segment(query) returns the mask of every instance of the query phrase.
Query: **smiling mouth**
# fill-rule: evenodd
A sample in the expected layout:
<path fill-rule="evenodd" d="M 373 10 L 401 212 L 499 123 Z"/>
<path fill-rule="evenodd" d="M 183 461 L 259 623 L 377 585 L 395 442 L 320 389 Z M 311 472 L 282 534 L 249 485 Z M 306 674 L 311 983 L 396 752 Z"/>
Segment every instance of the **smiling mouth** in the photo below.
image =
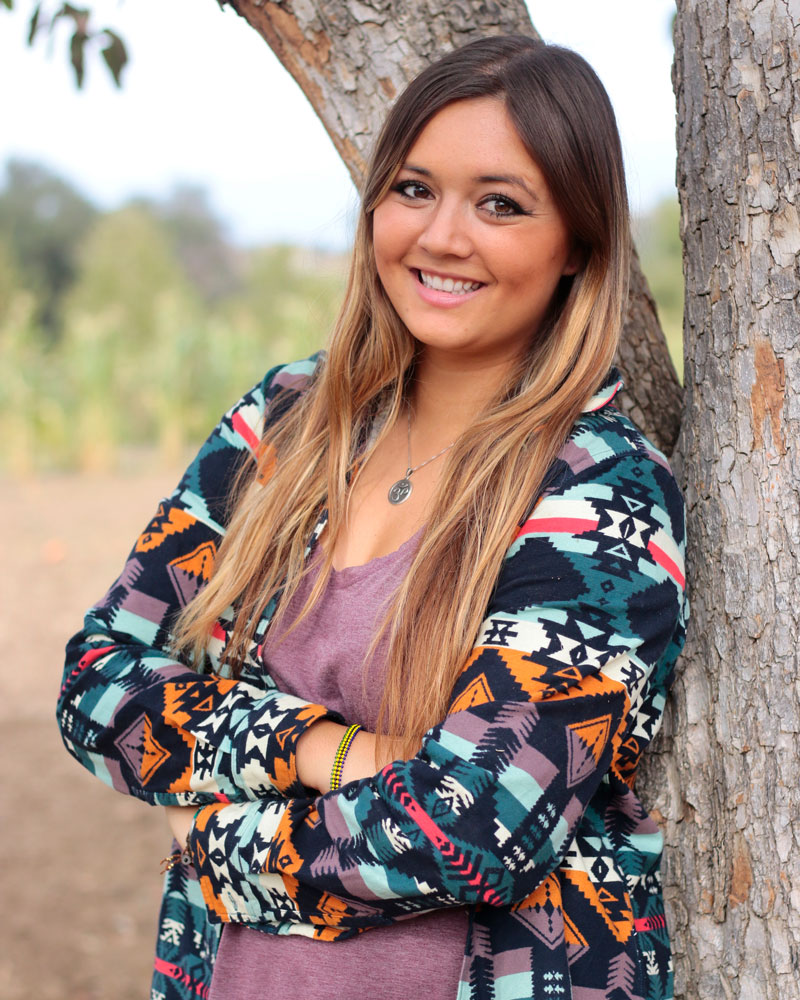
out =
<path fill-rule="evenodd" d="M 450 278 L 428 273 L 421 270 L 417 269 L 417 277 L 420 283 L 427 288 L 458 295 L 475 291 L 484 286 L 482 282 Z"/>

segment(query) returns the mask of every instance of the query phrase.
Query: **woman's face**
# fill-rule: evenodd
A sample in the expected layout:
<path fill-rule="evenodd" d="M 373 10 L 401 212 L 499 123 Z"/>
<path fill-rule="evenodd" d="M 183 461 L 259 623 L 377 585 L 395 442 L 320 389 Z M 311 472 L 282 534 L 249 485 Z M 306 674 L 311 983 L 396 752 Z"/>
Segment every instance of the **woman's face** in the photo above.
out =
<path fill-rule="evenodd" d="M 454 354 L 490 364 L 507 363 L 516 358 L 534 338 L 561 277 L 577 271 L 577 259 L 568 230 L 554 204 L 543 175 L 521 141 L 502 102 L 494 97 L 462 100 L 445 107 L 430 120 L 410 150 L 387 197 L 374 209 L 373 238 L 378 273 L 385 291 L 404 324 L 432 357 Z"/>

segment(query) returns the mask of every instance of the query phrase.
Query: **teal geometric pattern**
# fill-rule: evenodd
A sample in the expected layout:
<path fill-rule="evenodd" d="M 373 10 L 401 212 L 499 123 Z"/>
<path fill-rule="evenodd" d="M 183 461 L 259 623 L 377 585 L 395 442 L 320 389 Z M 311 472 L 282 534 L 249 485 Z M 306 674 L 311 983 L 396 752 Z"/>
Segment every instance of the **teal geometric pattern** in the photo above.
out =
<path fill-rule="evenodd" d="M 260 620 L 240 681 L 216 673 L 234 618 L 230 608 L 217 625 L 202 672 L 190 670 L 170 653 L 170 623 L 209 577 L 227 518 L 226 493 L 242 461 L 256 453 L 265 426 L 297 398 L 320 360 L 316 357 L 272 371 L 225 416 L 137 542 L 122 573 L 69 644 L 58 717 L 65 743 L 76 758 L 104 781 L 149 803 L 201 805 L 191 837 L 195 866 L 177 866 L 166 878 L 151 1000 L 206 996 L 221 923 L 243 921 L 269 934 L 305 933 L 328 940 L 352 936 L 436 907 L 468 905 L 471 913 L 458 999 L 565 998 L 576 1000 L 668 1000 L 672 994 L 671 960 L 659 876 L 662 837 L 632 789 L 639 760 L 658 728 L 686 626 L 683 501 L 665 459 L 611 403 L 620 383 L 615 373 L 590 403 L 547 475 L 547 485 L 510 545 L 475 646 L 457 679 L 447 717 L 427 733 L 417 756 L 322 797 L 311 797 L 297 779 L 294 747 L 309 724 L 333 713 L 277 691 L 261 665 L 260 647 L 273 609 Z M 324 513 L 309 546 L 324 528 Z"/>

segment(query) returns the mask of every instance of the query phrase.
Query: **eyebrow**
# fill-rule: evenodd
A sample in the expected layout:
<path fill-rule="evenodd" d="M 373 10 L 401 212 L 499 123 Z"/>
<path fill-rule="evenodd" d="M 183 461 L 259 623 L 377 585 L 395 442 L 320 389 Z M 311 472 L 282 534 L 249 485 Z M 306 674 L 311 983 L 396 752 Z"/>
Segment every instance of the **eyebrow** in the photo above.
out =
<path fill-rule="evenodd" d="M 522 177 L 515 175 L 484 175 L 475 179 L 481 183 L 503 183 L 520 187 L 534 200 L 539 201 L 539 197 L 528 185 Z"/>
<path fill-rule="evenodd" d="M 477 176 L 474 180 L 479 183 L 503 183 L 522 188 L 534 201 L 540 201 L 539 197 L 528 185 L 523 178 L 517 175 L 509 174 L 490 174 Z M 432 177 L 431 171 L 421 167 L 406 163 L 400 168 L 425 177 Z"/>

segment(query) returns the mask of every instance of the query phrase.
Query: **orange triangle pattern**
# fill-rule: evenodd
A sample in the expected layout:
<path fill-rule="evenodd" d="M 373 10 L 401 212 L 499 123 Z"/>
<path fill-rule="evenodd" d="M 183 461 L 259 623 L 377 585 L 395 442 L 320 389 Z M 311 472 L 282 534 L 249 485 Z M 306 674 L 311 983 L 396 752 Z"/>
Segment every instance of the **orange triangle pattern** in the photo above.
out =
<path fill-rule="evenodd" d="M 579 669 L 573 666 L 570 666 L 556 672 L 553 676 L 563 679 L 576 682 L 576 683 L 580 682 L 583 676 Z"/>
<path fill-rule="evenodd" d="M 589 947 L 585 938 L 580 932 L 576 924 L 570 918 L 566 912 L 563 913 L 565 935 L 565 939 L 568 946 L 583 948 Z"/>
<path fill-rule="evenodd" d="M 572 788 L 596 772 L 597 764 L 592 751 L 582 739 L 567 726 L 565 732 L 567 743 L 567 787 Z"/>
<path fill-rule="evenodd" d="M 330 927 L 335 927 L 339 926 L 350 911 L 346 902 L 338 897 L 325 893 L 317 906 L 318 914 L 322 918 L 321 923 Z"/>
<path fill-rule="evenodd" d="M 200 580 L 207 582 L 211 577 L 216 557 L 216 547 L 212 540 L 203 543 L 190 552 L 171 561 L 169 565 L 190 574 Z"/>
<path fill-rule="evenodd" d="M 558 948 L 564 941 L 561 888 L 558 878 L 554 873 L 545 879 L 543 883 L 521 903 L 512 907 L 512 911 L 520 922 L 551 950 Z"/>
<path fill-rule="evenodd" d="M 631 757 L 638 759 L 641 753 L 640 745 L 637 738 L 631 735 L 623 744 L 622 747 Z"/>
<path fill-rule="evenodd" d="M 602 887 L 598 888 L 586 871 L 575 869 L 563 870 L 563 875 L 579 889 L 582 894 L 602 918 L 617 941 L 621 943 L 628 941 L 633 931 L 633 914 L 628 893 L 619 882 L 619 896 Z"/>
<path fill-rule="evenodd" d="M 510 650 L 503 650 L 503 658 L 513 678 L 522 689 L 535 700 L 540 700 L 550 691 L 551 687 L 549 681 L 542 680 L 547 676 L 547 670 L 545 666 L 536 662 L 520 651 Z"/>
<path fill-rule="evenodd" d="M 183 681 L 165 683 L 163 690 L 163 715 L 166 722 L 179 728 L 185 727 L 190 721 L 194 711 L 210 712 L 237 682 L 231 679 L 215 677 L 187 682 Z M 184 739 L 189 734 L 184 733 Z"/>
<path fill-rule="evenodd" d="M 568 728 L 580 738 L 590 751 L 598 764 L 609 739 L 612 725 L 612 718 L 609 714 L 594 719 L 569 725 Z"/>
<path fill-rule="evenodd" d="M 526 898 L 511 906 L 514 912 L 545 905 L 549 901 L 557 908 L 562 908 L 562 898 L 560 882 L 556 873 L 550 873 Z"/>
<path fill-rule="evenodd" d="M 285 748 L 286 741 L 289 737 L 295 731 L 295 727 L 289 727 L 275 732 L 274 735 L 282 752 Z"/>
<path fill-rule="evenodd" d="M 270 781 L 274 784 L 277 789 L 284 791 L 290 787 L 297 780 L 296 766 L 293 767 L 294 755 L 292 755 L 290 763 L 280 757 L 276 756 L 272 770 L 269 775 Z"/>
<path fill-rule="evenodd" d="M 286 891 L 295 899 L 295 890 L 300 888 L 294 877 L 302 865 L 302 859 L 292 841 L 293 827 L 291 809 L 287 809 L 284 813 L 273 836 L 269 850 L 269 854 L 274 857 L 276 856 L 280 874 L 284 880 Z M 288 877 L 292 879 L 291 884 Z"/>
<path fill-rule="evenodd" d="M 143 734 L 143 755 L 141 767 L 143 784 L 147 784 L 159 768 L 169 757 L 169 752 L 153 737 L 151 720 L 145 715 Z"/>
<path fill-rule="evenodd" d="M 194 706 L 194 711 L 199 712 L 209 712 L 215 707 L 215 701 L 210 695 Z"/>
<path fill-rule="evenodd" d="M 449 712 L 456 712 L 494 701 L 494 697 L 484 672 L 473 679 L 460 695 L 450 705 Z"/>
<path fill-rule="evenodd" d="M 196 516 L 173 506 L 166 517 L 163 502 L 159 507 L 156 515 L 137 541 L 134 551 L 143 553 L 151 551 L 161 545 L 169 536 L 186 530 L 196 523 Z"/>
<path fill-rule="evenodd" d="M 633 788 L 635 777 L 642 754 L 642 748 L 637 738 L 632 736 L 622 745 L 622 751 L 617 755 L 615 772 L 629 787 Z"/>

